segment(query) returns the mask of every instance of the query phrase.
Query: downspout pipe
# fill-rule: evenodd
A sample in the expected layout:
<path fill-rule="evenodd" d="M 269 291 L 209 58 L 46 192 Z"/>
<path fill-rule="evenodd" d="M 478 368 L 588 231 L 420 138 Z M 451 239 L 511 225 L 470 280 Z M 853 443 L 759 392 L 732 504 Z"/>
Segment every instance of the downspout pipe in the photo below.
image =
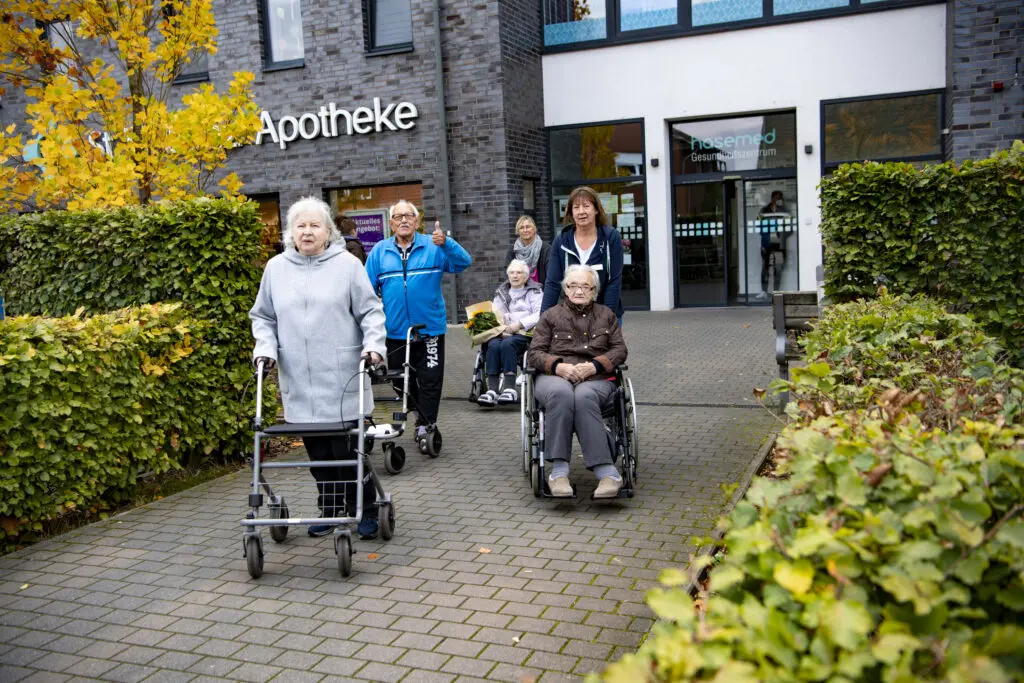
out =
<path fill-rule="evenodd" d="M 452 221 L 450 179 L 450 170 L 447 139 L 447 120 L 442 48 L 441 19 L 441 0 L 435 0 L 433 6 L 434 40 L 437 96 L 439 115 L 439 155 L 438 194 L 440 199 L 439 216 L 444 230 L 452 231 Z M 453 308 L 448 311 L 449 322 L 453 322 L 458 320 L 457 305 L 457 282 L 454 274 L 450 279 L 449 293 Z"/>

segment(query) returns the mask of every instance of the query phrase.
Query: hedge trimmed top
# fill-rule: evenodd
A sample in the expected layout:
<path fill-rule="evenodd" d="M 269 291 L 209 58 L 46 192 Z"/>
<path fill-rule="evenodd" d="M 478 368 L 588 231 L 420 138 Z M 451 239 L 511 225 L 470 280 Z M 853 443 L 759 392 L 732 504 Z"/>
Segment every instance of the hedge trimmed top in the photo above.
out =
<path fill-rule="evenodd" d="M 1024 143 L 1017 141 L 1012 148 L 983 161 L 929 165 L 919 170 L 908 163 L 867 163 L 842 166 L 820 184 L 823 216 L 821 229 L 826 249 L 826 293 L 839 302 L 873 295 L 880 281 L 898 293 L 926 293 L 954 306 L 957 311 L 969 311 L 1014 354 L 1017 366 L 1024 361 Z"/>

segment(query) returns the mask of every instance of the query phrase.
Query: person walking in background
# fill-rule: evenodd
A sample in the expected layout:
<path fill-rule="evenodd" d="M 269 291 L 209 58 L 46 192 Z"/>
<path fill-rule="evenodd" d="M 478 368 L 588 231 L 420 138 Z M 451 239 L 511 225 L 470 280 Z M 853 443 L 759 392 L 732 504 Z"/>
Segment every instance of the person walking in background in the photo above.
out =
<path fill-rule="evenodd" d="M 553 240 L 544 286 L 544 296 L 541 309 L 542 313 L 557 304 L 562 291 L 562 283 L 566 269 L 573 264 L 589 265 L 595 270 L 600 280 L 597 302 L 611 309 L 621 324 L 624 309 L 621 300 L 621 289 L 623 262 L 623 249 L 621 236 L 617 230 L 610 226 L 597 192 L 590 187 L 582 186 L 574 189 L 569 195 L 564 219 L 565 229 Z"/>
<path fill-rule="evenodd" d="M 415 372 L 409 391 L 411 401 L 417 414 L 415 439 L 421 452 L 426 453 L 428 432 L 432 432 L 437 421 L 441 395 L 444 369 L 444 348 L 447 318 L 442 288 L 442 274 L 462 272 L 472 264 L 471 256 L 463 247 L 441 230 L 440 223 L 436 221 L 431 236 L 417 232 L 420 213 L 411 202 L 400 200 L 390 208 L 390 225 L 393 236 L 375 244 L 367 259 L 366 269 L 371 285 L 382 299 L 386 318 L 388 364 L 390 368 L 401 368 L 405 358 L 405 346 L 408 328 L 418 324 L 426 325 L 410 350 L 410 362 Z"/>
<path fill-rule="evenodd" d="M 762 223 L 760 227 L 761 244 L 760 248 L 761 264 L 761 291 L 758 298 L 764 300 L 769 299 L 769 281 L 771 277 L 772 290 L 780 290 L 782 270 L 785 254 L 781 232 L 772 232 L 769 226 Z M 783 192 L 779 190 L 775 190 L 771 193 L 770 202 L 759 211 L 758 220 L 766 222 L 776 218 L 786 218 L 790 215 L 785 211 Z"/>
<path fill-rule="evenodd" d="M 328 205 L 320 199 L 305 196 L 289 208 L 282 240 L 284 251 L 270 259 L 265 268 L 257 297 L 250 313 L 255 344 L 253 363 L 263 362 L 265 370 L 277 366 L 285 421 L 292 423 L 336 423 L 360 419 L 358 383 L 350 380 L 359 372 L 360 358 L 367 355 L 372 363 L 380 363 L 386 350 L 384 310 L 360 263 L 338 244 L 343 240 L 334 225 Z M 322 517 L 355 516 L 357 467 L 316 466 L 310 468 L 319 490 L 318 503 Z M 353 460 L 356 456 L 350 436 L 304 436 L 302 440 L 311 461 Z M 362 539 L 375 538 L 378 532 L 375 485 L 369 479 L 363 483 L 363 514 L 357 530 Z M 310 525 L 309 536 L 325 536 L 334 528 L 329 524 Z M 372 392 L 365 394 L 367 416 L 373 411 Z"/>
<path fill-rule="evenodd" d="M 544 242 L 537 233 L 537 225 L 530 216 L 524 215 L 517 220 L 516 227 L 517 238 L 505 256 L 505 268 L 515 259 L 526 263 L 530 270 L 529 275 L 530 279 L 543 285 L 545 283 L 547 267 L 550 253 L 550 245 Z"/>
<path fill-rule="evenodd" d="M 346 250 L 365 264 L 367 257 L 363 246 L 358 236 L 358 228 L 356 222 L 351 218 L 341 215 L 335 216 L 335 222 L 344 240 Z"/>

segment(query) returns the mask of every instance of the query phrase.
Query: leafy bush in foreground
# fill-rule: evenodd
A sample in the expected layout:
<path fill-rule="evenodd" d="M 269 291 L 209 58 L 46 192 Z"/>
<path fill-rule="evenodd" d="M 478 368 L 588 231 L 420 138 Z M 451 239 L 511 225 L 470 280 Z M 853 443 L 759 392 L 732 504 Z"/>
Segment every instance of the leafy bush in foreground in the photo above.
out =
<path fill-rule="evenodd" d="M 964 316 L 950 316 L 928 301 L 883 296 L 878 300 L 834 307 L 807 338 L 810 365 L 794 370 L 790 390 L 802 396 L 788 407 L 794 421 L 779 437 L 775 452 L 786 478 L 756 480 L 724 523 L 725 560 L 711 571 L 709 591 L 698 604 L 680 587 L 690 576 L 680 570 L 663 571 L 662 582 L 670 587 L 649 592 L 648 604 L 661 620 L 637 653 L 609 666 L 600 678 L 606 681 L 709 681 L 751 683 L 758 681 L 903 682 L 924 681 L 1007 683 L 1024 678 L 1024 556 L 1024 422 L 1021 418 L 1021 373 L 998 363 L 1000 348 Z M 700 557 L 690 570 L 697 572 L 711 561 Z"/>
<path fill-rule="evenodd" d="M 0 542 L 42 528 L 42 522 L 74 509 L 87 509 L 103 501 L 115 501 L 134 487 L 138 473 L 168 471 L 192 450 L 210 450 L 238 419 L 237 396 L 222 397 L 224 379 L 207 358 L 216 351 L 206 342 L 212 324 L 192 316 L 182 304 L 162 304 L 134 308 L 92 317 L 37 318 L 24 316 L 0 321 Z"/>

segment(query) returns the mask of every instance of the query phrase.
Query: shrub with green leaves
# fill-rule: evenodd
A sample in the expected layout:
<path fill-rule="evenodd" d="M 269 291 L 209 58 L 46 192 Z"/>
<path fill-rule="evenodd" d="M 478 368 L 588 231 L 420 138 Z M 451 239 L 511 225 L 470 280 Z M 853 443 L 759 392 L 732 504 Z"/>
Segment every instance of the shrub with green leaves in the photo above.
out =
<path fill-rule="evenodd" d="M 201 407 L 219 402 L 225 379 L 206 361 L 218 351 L 208 342 L 212 323 L 192 316 L 182 304 L 157 304 L 88 317 L 78 315 L 56 318 L 20 316 L 0 322 L 0 544 L 42 528 L 42 522 L 74 509 L 83 510 L 107 502 L 116 502 L 133 488 L 140 472 L 160 473 L 177 466 L 184 453 L 211 449 L 220 442 L 222 423 Z"/>
<path fill-rule="evenodd" d="M 796 400 L 790 407 L 793 415 L 810 410 L 810 416 L 842 410 L 875 408 L 881 410 L 901 409 L 911 402 L 923 424 L 935 428 L 951 429 L 965 419 L 991 420 L 1000 424 L 1024 424 L 1024 371 L 1001 362 L 1006 357 L 1000 345 L 985 333 L 970 316 L 950 313 L 938 302 L 921 296 L 894 296 L 883 288 L 877 298 L 827 307 L 815 329 L 802 337 L 808 366 L 792 368 L 790 382 L 776 382 L 775 388 L 786 388 Z"/>
<path fill-rule="evenodd" d="M 906 163 L 867 163 L 842 166 L 821 182 L 822 235 L 825 246 L 825 292 L 837 302 L 872 296 L 880 280 L 899 293 L 926 293 L 962 311 L 969 311 L 1013 353 L 1016 365 L 1024 363 L 1024 239 L 1021 218 L 1024 214 L 1024 143 L 1016 141 L 1011 149 L 984 160 L 930 165 L 920 169 Z"/>
<path fill-rule="evenodd" d="M 681 587 L 712 563 L 706 555 L 698 557 L 687 572 L 666 569 L 661 578 L 667 588 L 650 591 L 647 603 L 660 619 L 637 653 L 609 666 L 600 679 L 617 683 L 644 681 L 714 681 L 738 683 L 761 681 L 875 681 L 889 683 L 932 681 L 999 683 L 1024 680 L 1024 557 L 1024 382 L 1021 371 L 999 363 L 1003 350 L 967 316 L 947 313 L 939 303 L 918 297 L 894 297 L 883 291 L 878 299 L 832 306 L 805 339 L 808 364 L 784 384 L 797 398 L 788 408 L 793 421 L 779 436 L 774 454 L 781 479 L 757 479 L 723 524 L 724 561 L 711 568 L 709 589 L 696 601 Z"/>
<path fill-rule="evenodd" d="M 158 302 L 182 301 L 193 315 L 210 323 L 202 357 L 204 382 L 219 381 L 219 391 L 183 395 L 179 411 L 192 411 L 202 418 L 204 426 L 197 450 L 187 454 L 194 459 L 212 451 L 239 452 L 246 448 L 250 438 L 244 415 L 252 415 L 252 406 L 239 406 L 238 397 L 252 373 L 250 357 L 252 347 L 251 328 L 247 313 L 256 297 L 262 270 L 261 225 L 254 202 L 204 198 L 104 211 L 53 211 L 10 218 L 0 223 L 0 249 L 6 261 L 0 274 L 0 287 L 4 292 L 8 315 L 68 316 L 80 308 L 91 314 Z M 269 417 L 273 417 L 274 403 L 269 403 Z"/>
<path fill-rule="evenodd" d="M 847 412 L 784 433 L 780 443 L 793 453 L 789 480 L 758 480 L 728 518 L 725 560 L 713 570 L 705 609 L 698 611 L 688 593 L 677 589 L 651 591 L 647 602 L 662 620 L 639 651 L 608 667 L 602 678 L 607 681 L 723 681 L 753 683 L 760 681 L 966 681 L 996 683 L 1020 680 L 1024 669 L 1024 551 L 1024 428 L 972 423 L 951 434 L 935 434 L 904 413 L 895 422 Z M 663 576 L 671 584 L 685 579 L 680 571 Z"/>

